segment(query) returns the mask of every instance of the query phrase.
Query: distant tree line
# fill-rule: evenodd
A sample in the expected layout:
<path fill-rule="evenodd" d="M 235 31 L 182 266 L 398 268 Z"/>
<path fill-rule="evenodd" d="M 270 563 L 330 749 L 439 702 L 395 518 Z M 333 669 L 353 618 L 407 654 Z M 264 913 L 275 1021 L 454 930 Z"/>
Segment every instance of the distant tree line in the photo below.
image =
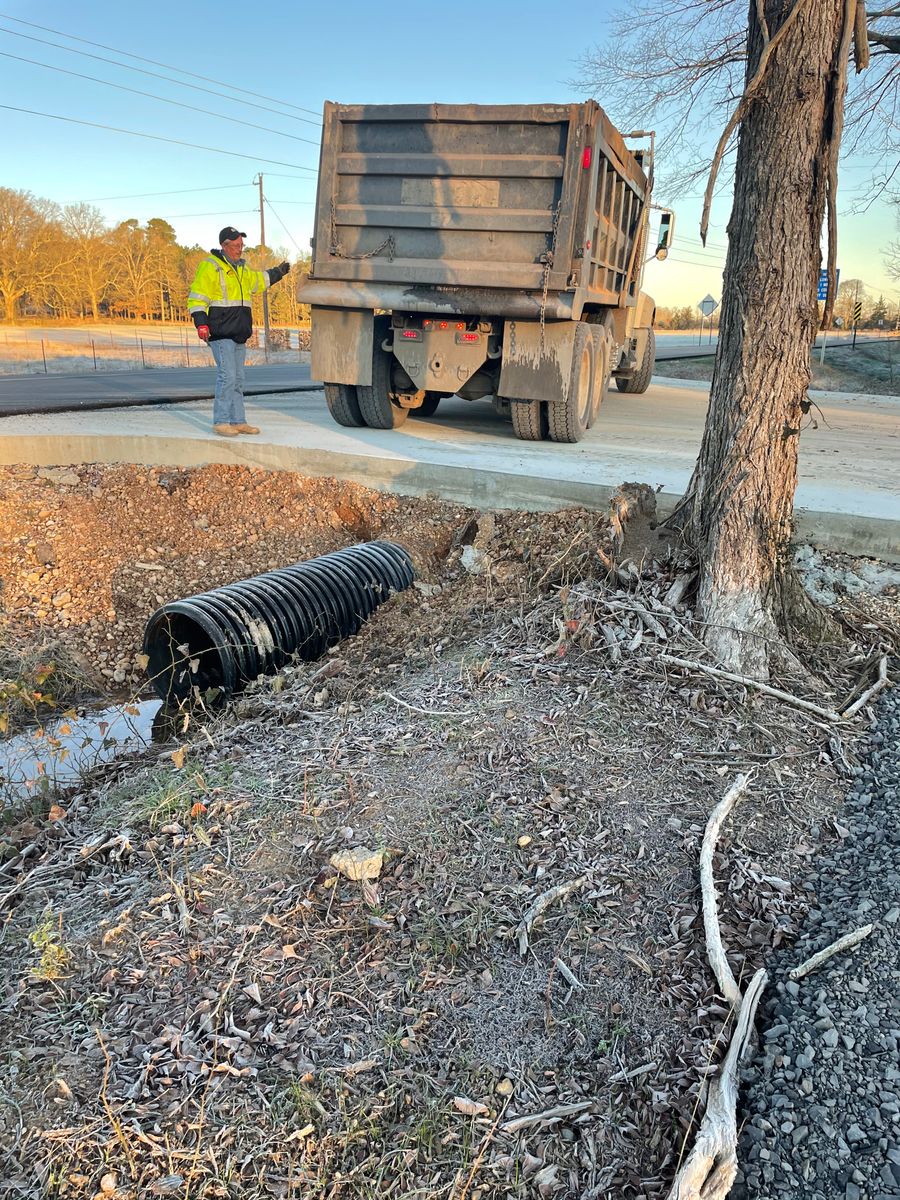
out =
<path fill-rule="evenodd" d="M 834 325 L 839 328 L 849 328 L 853 321 L 853 311 L 857 302 L 862 303 L 862 314 L 858 324 L 859 329 L 878 329 L 891 330 L 897 327 L 900 316 L 900 307 L 896 304 L 889 305 L 882 295 L 877 296 L 858 279 L 848 279 L 839 286 L 834 312 Z M 658 307 L 656 313 L 655 326 L 660 329 L 675 330 L 697 329 L 700 325 L 700 311 L 694 306 L 687 305 L 679 307 Z M 712 315 L 712 326 L 717 329 L 719 312 L 718 308 Z"/>
<path fill-rule="evenodd" d="M 153 321 L 188 321 L 187 296 L 197 264 L 210 248 L 178 245 L 174 228 L 162 218 L 153 218 L 142 225 L 132 218 L 110 228 L 97 208 L 84 204 L 61 206 L 23 191 L 0 187 L 0 315 L 8 322 L 31 318 L 68 320 L 131 319 Z M 285 284 L 273 289 L 269 297 L 270 321 L 275 325 L 296 325 L 308 316 L 308 309 L 295 300 L 297 272 Z M 291 256 L 282 248 L 256 247 L 245 250 L 251 266 L 265 269 Z M 259 297 L 254 300 L 254 321 L 262 323 L 262 305 Z M 299 262 L 299 271 L 308 269 L 308 263 Z"/>

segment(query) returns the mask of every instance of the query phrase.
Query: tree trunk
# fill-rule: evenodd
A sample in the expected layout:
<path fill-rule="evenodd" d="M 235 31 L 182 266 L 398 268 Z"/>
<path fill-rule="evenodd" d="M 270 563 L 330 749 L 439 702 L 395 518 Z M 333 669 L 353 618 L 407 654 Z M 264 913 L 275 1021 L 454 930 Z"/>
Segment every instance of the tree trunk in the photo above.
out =
<path fill-rule="evenodd" d="M 826 162 L 835 109 L 843 103 L 845 73 L 839 69 L 845 0 L 764 0 L 769 36 L 774 36 L 795 3 L 803 7 L 770 58 L 764 80 L 741 123 L 719 337 L 704 436 L 689 491 L 693 496 L 684 532 L 700 559 L 699 616 L 705 627 L 704 640 L 721 664 L 757 678 L 767 678 L 773 654 L 787 650 L 783 635 L 802 602 L 789 563 L 800 432 L 810 375 L 810 350 L 818 320 L 816 287 L 821 262 L 820 241 L 826 202 Z M 764 46 L 755 0 L 750 0 L 748 80 L 754 75 Z"/>

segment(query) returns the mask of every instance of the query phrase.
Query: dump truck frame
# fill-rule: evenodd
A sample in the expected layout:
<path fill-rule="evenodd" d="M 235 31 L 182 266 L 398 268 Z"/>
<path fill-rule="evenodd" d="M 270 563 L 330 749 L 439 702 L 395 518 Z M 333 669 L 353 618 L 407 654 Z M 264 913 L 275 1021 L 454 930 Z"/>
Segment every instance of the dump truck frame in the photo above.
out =
<path fill-rule="evenodd" d="M 456 394 L 471 400 L 491 397 L 496 410 L 511 418 L 519 438 L 576 442 L 594 422 L 611 377 L 624 392 L 645 392 L 655 361 L 653 300 L 640 289 L 648 246 L 652 180 L 653 134 L 627 134 L 648 144 L 632 152 L 596 101 L 570 105 L 486 106 L 471 105 L 325 106 L 311 269 L 298 297 L 312 307 L 312 377 L 323 381 L 330 413 L 340 425 L 395 428 L 411 413 L 431 416 L 443 397 Z M 674 227 L 673 214 L 662 209 L 656 255 L 668 253 Z"/>

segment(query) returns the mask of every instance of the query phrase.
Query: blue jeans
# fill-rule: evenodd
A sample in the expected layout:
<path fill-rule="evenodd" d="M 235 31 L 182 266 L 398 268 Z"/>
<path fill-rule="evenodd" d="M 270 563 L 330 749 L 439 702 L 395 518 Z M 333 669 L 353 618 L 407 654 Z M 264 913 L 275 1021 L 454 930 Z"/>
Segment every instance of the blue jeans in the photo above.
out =
<path fill-rule="evenodd" d="M 208 343 L 214 357 L 217 369 L 213 413 L 213 424 L 245 424 L 245 413 L 243 392 L 244 382 L 244 367 L 246 346 L 228 339 L 216 339 Z"/>

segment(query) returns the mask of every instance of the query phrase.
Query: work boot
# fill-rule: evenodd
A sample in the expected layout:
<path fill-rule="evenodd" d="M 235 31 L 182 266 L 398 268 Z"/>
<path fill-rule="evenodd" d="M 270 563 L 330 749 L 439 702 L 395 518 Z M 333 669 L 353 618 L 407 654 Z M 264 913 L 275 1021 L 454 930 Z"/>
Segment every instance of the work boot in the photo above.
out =
<path fill-rule="evenodd" d="M 234 428 L 239 434 L 254 435 L 260 433 L 260 428 L 246 423 L 239 423 L 234 426 Z"/>
<path fill-rule="evenodd" d="M 227 437 L 237 437 L 241 431 L 241 427 L 230 424 L 214 424 L 213 429 L 214 433 L 220 436 Z"/>

